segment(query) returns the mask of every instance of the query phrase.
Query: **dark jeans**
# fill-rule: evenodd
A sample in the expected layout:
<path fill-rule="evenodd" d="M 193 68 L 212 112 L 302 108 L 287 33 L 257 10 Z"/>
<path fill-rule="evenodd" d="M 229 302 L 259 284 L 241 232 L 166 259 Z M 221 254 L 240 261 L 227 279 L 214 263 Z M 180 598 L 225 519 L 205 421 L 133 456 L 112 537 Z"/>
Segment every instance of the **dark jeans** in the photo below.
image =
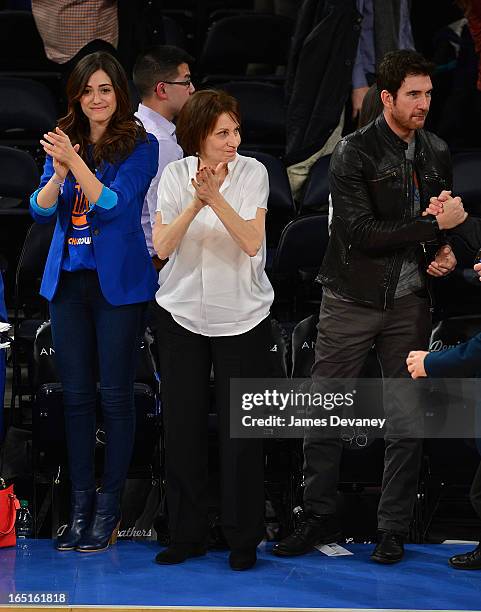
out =
<path fill-rule="evenodd" d="M 104 472 L 101 485 L 104 492 L 120 492 L 128 471 L 134 439 L 135 419 L 133 388 L 138 340 L 141 329 L 145 307 L 144 303 L 116 306 L 110 304 L 103 298 L 96 271 L 62 272 L 56 294 L 50 306 L 53 339 L 56 356 L 56 365 L 63 388 L 66 432 L 71 480 L 74 491 L 95 488 L 94 461 L 96 426 L 96 405 L 97 361 L 99 377 L 102 408 L 106 439 Z"/>
<path fill-rule="evenodd" d="M 170 541 L 207 543 L 208 534 L 208 416 L 210 405 L 210 374 L 213 365 L 219 444 L 221 496 L 221 521 L 225 537 L 231 548 L 239 548 L 257 546 L 264 534 L 264 500 L 263 443 L 261 439 L 236 439 L 230 437 L 229 396 L 230 378 L 256 378 L 270 375 L 272 337 L 270 319 L 266 319 L 246 333 L 234 336 L 208 337 L 191 332 L 176 323 L 170 314 L 157 306 L 158 325 L 157 331 L 162 383 L 162 400 L 165 430 L 165 452 Z"/>
<path fill-rule="evenodd" d="M 322 301 L 312 375 L 314 380 L 318 377 L 337 378 L 358 378 L 371 347 L 375 345 L 383 376 L 387 378 L 409 378 L 405 361 L 409 350 L 426 350 L 431 332 L 431 320 L 427 298 L 410 295 L 395 301 L 395 308 L 384 311 L 324 296 Z M 378 510 L 378 528 L 406 535 L 408 531 L 417 489 L 417 485 L 422 453 L 422 439 L 403 439 L 386 437 L 385 459 L 381 498 Z M 307 512 L 318 514 L 333 514 L 336 510 L 336 496 L 342 447 L 341 439 L 314 439 L 305 437 L 304 446 L 304 474 L 305 480 L 304 501 Z M 384 408 L 387 417 L 396 407 L 395 402 L 385 401 Z"/>

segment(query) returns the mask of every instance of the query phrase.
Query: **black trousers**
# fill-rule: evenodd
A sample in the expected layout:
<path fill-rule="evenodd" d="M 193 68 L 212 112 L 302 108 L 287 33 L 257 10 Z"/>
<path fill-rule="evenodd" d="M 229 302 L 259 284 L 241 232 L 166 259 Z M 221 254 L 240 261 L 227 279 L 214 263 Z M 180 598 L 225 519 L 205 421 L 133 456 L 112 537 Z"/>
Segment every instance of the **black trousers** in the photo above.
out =
<path fill-rule="evenodd" d="M 246 333 L 235 336 L 209 337 L 193 333 L 177 324 L 168 312 L 158 306 L 157 311 L 157 338 L 161 369 L 162 401 L 165 430 L 165 452 L 170 541 L 206 543 L 208 535 L 208 441 L 209 385 L 211 370 L 213 366 L 218 425 L 221 496 L 221 521 L 225 537 L 231 548 L 256 547 L 264 535 L 264 507 L 263 444 L 261 439 L 230 439 L 229 396 L 229 378 L 255 378 L 269 376 L 271 328 L 269 317 Z"/>
<path fill-rule="evenodd" d="M 479 518 L 481 519 L 481 462 L 478 467 L 471 486 L 470 495 L 470 500 L 473 507 Z M 480 538 L 481 541 L 481 535 Z"/>
<path fill-rule="evenodd" d="M 322 301 L 312 375 L 314 380 L 318 377 L 337 378 L 358 378 L 370 348 L 375 345 L 383 376 L 387 378 L 409 378 L 405 362 L 409 350 L 426 350 L 431 332 L 431 318 L 427 298 L 411 294 L 395 301 L 395 308 L 384 311 L 324 296 Z M 392 531 L 407 536 L 415 498 L 422 453 L 422 439 L 403 439 L 386 437 L 385 459 L 381 498 L 378 510 L 378 529 Z M 306 511 L 316 514 L 333 514 L 336 510 L 336 497 L 342 448 L 341 439 L 314 439 L 305 437 L 304 446 L 304 475 L 305 479 L 304 502 Z M 395 402 L 385 402 L 384 409 L 387 416 L 396 408 Z"/>

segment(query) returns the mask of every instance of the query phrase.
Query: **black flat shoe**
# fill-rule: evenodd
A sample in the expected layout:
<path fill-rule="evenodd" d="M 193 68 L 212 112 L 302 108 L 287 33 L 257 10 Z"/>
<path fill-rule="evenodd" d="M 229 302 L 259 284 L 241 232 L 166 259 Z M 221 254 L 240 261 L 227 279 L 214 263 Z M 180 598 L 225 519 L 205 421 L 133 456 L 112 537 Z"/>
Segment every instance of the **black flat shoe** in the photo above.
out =
<path fill-rule="evenodd" d="M 329 544 L 338 541 L 342 536 L 341 530 L 336 516 L 332 515 L 318 515 L 308 514 L 306 518 L 296 528 L 294 532 L 273 546 L 272 551 L 274 555 L 285 557 L 302 555 L 312 551 L 317 544 Z"/>
<path fill-rule="evenodd" d="M 473 550 L 466 553 L 461 554 L 453 556 L 449 560 L 449 565 L 455 569 L 470 570 L 481 570 L 481 544 L 477 544 L 479 545 Z"/>
<path fill-rule="evenodd" d="M 247 548 L 245 549 L 235 549 L 231 551 L 229 558 L 229 562 L 231 569 L 239 571 L 247 570 L 252 568 L 256 564 L 257 558 L 256 552 L 256 548 Z"/>
<path fill-rule="evenodd" d="M 379 532 L 379 540 L 371 556 L 371 560 L 383 564 L 393 564 L 400 561 L 404 555 L 403 537 L 401 535 L 390 532 Z"/>
<path fill-rule="evenodd" d="M 185 561 L 189 558 L 204 556 L 206 553 L 206 547 L 203 545 L 195 543 L 172 543 L 163 551 L 157 554 L 155 558 L 155 562 L 162 565 L 167 564 L 166 565 L 183 563 Z"/>

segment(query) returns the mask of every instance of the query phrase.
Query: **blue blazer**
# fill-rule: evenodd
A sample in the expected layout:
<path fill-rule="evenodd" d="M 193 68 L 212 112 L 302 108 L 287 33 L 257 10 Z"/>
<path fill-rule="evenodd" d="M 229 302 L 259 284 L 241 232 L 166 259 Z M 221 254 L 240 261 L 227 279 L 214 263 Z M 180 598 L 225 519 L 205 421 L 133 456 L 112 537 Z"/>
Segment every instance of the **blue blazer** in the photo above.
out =
<path fill-rule="evenodd" d="M 466 342 L 452 348 L 443 351 L 435 352 L 430 352 L 426 357 L 424 363 L 426 373 L 429 377 L 474 378 L 479 377 L 481 372 L 481 334 L 478 334 Z"/>
<path fill-rule="evenodd" d="M 154 136 L 148 133 L 148 141 L 139 141 L 131 155 L 120 163 L 105 163 L 95 171 L 95 175 L 105 186 L 97 204 L 92 205 L 87 215 L 91 230 L 93 246 L 100 286 L 105 299 L 113 305 L 122 305 L 152 300 L 158 287 L 158 278 L 147 249 L 144 233 L 141 226 L 141 215 L 144 199 L 152 179 L 156 175 L 158 167 L 158 143 Z M 38 190 L 32 195 L 30 209 L 35 222 L 48 223 L 56 214 L 56 224 L 39 293 L 50 301 L 54 298 L 60 275 L 74 199 L 74 181 L 66 179 L 58 204 L 54 209 L 39 210 L 35 203 Z M 52 158 L 47 156 L 39 189 L 43 187 L 54 173 Z"/>

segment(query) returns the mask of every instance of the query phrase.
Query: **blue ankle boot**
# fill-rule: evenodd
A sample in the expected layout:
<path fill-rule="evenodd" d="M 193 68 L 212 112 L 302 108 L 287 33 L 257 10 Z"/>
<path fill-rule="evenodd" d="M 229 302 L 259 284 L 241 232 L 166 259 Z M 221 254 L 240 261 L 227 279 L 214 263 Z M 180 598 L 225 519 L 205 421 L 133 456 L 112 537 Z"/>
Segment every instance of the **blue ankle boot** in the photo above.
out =
<path fill-rule="evenodd" d="M 95 496 L 95 488 L 83 491 L 76 491 L 72 490 L 71 495 L 71 502 L 70 519 L 68 524 L 62 534 L 58 536 L 56 543 L 56 548 L 60 551 L 66 551 L 75 549 L 91 522 Z"/>
<path fill-rule="evenodd" d="M 119 493 L 107 493 L 97 491 L 95 501 L 95 509 L 90 527 L 84 533 L 75 550 L 81 552 L 99 552 L 108 548 L 109 544 L 116 543 L 118 527 L 120 520 L 120 497 Z"/>

